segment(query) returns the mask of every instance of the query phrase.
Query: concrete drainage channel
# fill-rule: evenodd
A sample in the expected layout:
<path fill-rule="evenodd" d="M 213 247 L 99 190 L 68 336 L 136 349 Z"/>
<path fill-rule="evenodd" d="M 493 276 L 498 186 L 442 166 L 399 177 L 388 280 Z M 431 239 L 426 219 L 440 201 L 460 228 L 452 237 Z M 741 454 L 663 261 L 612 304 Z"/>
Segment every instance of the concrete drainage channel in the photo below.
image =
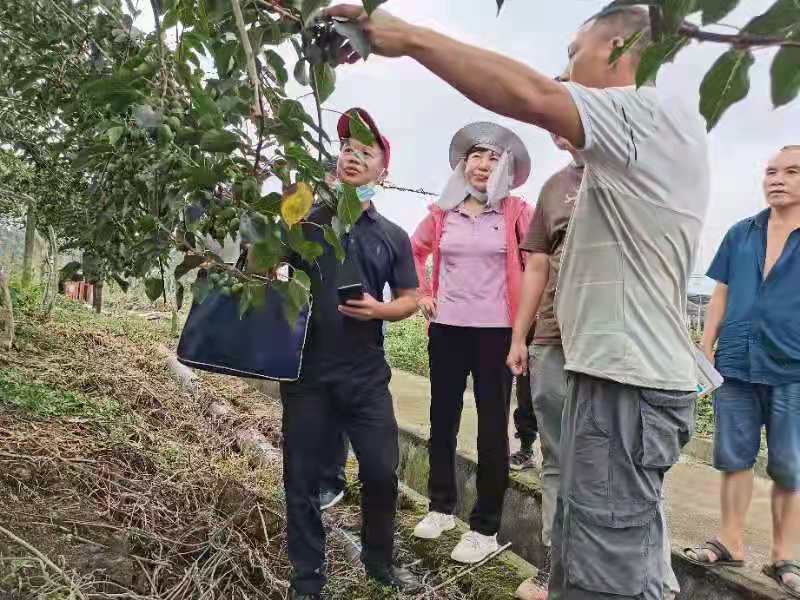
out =
<path fill-rule="evenodd" d="M 513 551 L 505 552 L 484 568 L 493 568 L 493 575 L 505 574 L 507 581 L 505 585 L 490 587 L 496 591 L 482 590 L 478 596 L 481 600 L 508 599 L 519 583 L 536 572 L 534 565 L 542 564 L 544 549 L 537 534 L 541 529 L 541 486 L 535 474 L 513 474 L 505 500 L 502 528 L 498 537 L 502 543 L 511 542 Z M 739 572 L 729 569 L 711 570 L 691 564 L 678 553 L 673 552 L 673 566 L 681 583 L 680 599 L 705 600 L 777 600 L 785 598 L 773 585 L 747 572 Z M 400 462 L 399 477 L 403 485 L 403 502 L 415 508 L 419 516 L 425 513 L 428 471 L 427 434 L 424 430 L 400 424 Z M 431 570 L 447 568 L 447 555 L 441 549 L 454 546 L 460 533 L 467 529 L 462 521 L 457 530 L 449 534 L 453 539 L 445 538 L 441 545 L 416 540 L 409 534 L 415 522 L 411 520 L 401 523 L 401 534 L 406 544 L 422 561 L 425 567 Z M 457 457 L 457 478 L 460 500 L 455 512 L 462 519 L 467 519 L 475 498 L 476 462 L 465 454 L 459 453 Z M 277 385 L 258 383 L 257 387 L 268 396 L 278 398 Z"/>
<path fill-rule="evenodd" d="M 514 474 L 505 498 L 502 527 L 498 537 L 503 542 L 510 541 L 515 552 L 523 559 L 535 565 L 541 564 L 544 552 L 537 533 L 541 530 L 541 488 L 537 476 L 528 473 L 520 475 Z M 682 586 L 681 599 L 704 600 L 777 600 L 785 597 L 774 588 L 766 583 L 728 569 L 712 570 L 691 564 L 678 553 L 673 552 L 673 566 Z M 407 427 L 401 427 L 400 438 L 401 459 L 400 478 L 406 485 L 420 493 L 424 493 L 427 487 L 428 468 L 427 439 L 425 432 Z M 456 463 L 457 475 L 460 497 L 457 513 L 462 519 L 467 518 L 475 499 L 476 462 L 459 452 Z"/>

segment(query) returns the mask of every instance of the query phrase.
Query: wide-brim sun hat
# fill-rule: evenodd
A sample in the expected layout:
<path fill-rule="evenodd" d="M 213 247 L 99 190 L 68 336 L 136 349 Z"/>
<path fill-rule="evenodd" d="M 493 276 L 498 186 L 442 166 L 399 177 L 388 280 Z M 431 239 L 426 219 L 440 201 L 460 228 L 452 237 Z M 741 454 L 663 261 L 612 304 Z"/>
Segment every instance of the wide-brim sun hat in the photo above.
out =
<path fill-rule="evenodd" d="M 513 171 L 512 184 L 513 188 L 519 187 L 527 181 L 530 175 L 532 167 L 531 158 L 522 139 L 509 129 L 491 122 L 476 122 L 467 125 L 460 129 L 453 137 L 450 145 L 449 158 L 451 168 L 455 169 L 461 161 L 466 159 L 469 152 L 477 146 L 481 147 L 498 148 L 504 152 L 509 152 L 513 158 Z"/>

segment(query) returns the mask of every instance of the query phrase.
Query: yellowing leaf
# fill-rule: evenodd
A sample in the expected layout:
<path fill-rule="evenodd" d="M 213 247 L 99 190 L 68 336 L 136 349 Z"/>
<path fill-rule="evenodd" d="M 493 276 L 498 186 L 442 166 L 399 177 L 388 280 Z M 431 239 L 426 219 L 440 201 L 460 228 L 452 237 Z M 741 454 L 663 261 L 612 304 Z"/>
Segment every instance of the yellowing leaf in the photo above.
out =
<path fill-rule="evenodd" d="M 284 195 L 281 205 L 281 215 L 283 219 L 290 227 L 301 221 L 310 212 L 313 202 L 313 193 L 309 186 L 303 181 L 287 189 Z"/>

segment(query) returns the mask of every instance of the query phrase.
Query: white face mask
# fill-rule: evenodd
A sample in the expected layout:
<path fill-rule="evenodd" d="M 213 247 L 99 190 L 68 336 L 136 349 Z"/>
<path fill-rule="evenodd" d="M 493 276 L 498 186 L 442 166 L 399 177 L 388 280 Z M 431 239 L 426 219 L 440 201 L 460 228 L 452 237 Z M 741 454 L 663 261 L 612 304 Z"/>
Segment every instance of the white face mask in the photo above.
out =
<path fill-rule="evenodd" d="M 513 178 L 513 155 L 508 151 L 502 151 L 501 149 L 489 148 L 500 155 L 500 159 L 496 165 L 489 179 L 486 192 L 480 192 L 474 189 L 467 181 L 465 171 L 466 163 L 464 158 L 458 163 L 446 185 L 437 204 L 443 210 L 451 210 L 461 204 L 470 195 L 480 202 L 491 207 L 497 207 L 510 194 Z"/>

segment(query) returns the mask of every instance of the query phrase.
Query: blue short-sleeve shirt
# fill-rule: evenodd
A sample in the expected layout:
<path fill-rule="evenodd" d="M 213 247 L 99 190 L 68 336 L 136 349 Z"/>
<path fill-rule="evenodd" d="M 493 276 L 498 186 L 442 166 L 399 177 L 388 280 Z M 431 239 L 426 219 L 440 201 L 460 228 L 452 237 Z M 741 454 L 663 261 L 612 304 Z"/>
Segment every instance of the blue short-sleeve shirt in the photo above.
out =
<path fill-rule="evenodd" d="M 728 298 L 725 316 L 722 323 L 716 358 L 717 368 L 724 377 L 755 383 L 774 385 L 800 382 L 800 228 L 792 232 L 779 259 L 765 279 L 762 274 L 766 255 L 768 221 L 771 212 L 767 209 L 755 216 L 741 221 L 731 228 L 725 237 L 708 272 L 709 277 L 728 286 Z"/>

